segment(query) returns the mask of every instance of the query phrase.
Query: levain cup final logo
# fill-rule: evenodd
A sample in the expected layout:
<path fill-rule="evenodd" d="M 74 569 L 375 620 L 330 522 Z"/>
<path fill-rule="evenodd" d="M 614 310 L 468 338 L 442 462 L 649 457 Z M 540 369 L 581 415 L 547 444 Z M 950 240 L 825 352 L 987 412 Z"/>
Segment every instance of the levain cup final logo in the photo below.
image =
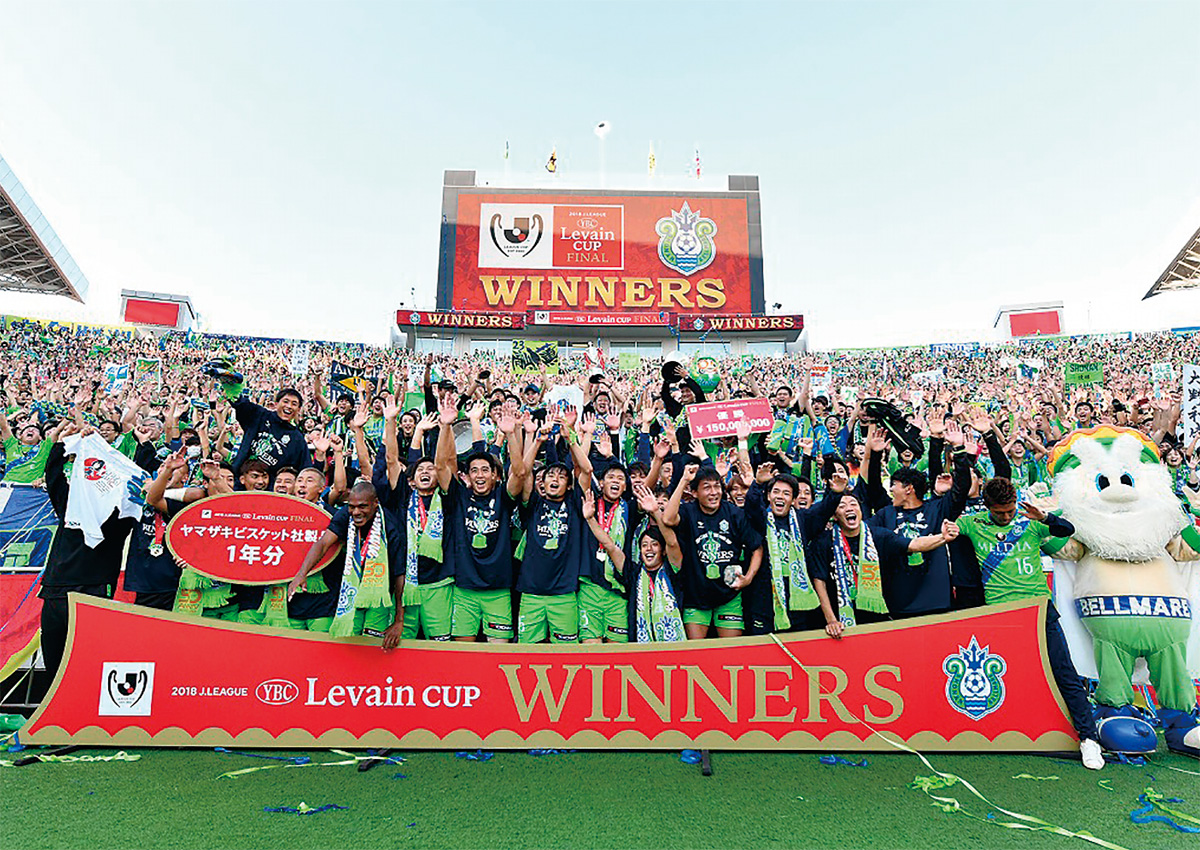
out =
<path fill-rule="evenodd" d="M 533 252 L 543 237 L 545 228 L 541 214 L 513 216 L 510 227 L 504 227 L 502 213 L 495 213 L 491 218 L 488 229 L 493 243 L 502 254 L 508 257 L 524 257 Z"/>
<path fill-rule="evenodd" d="M 684 275 L 689 276 L 709 266 L 717 256 L 714 238 L 717 232 L 717 225 L 712 219 L 701 216 L 700 211 L 692 212 L 685 201 L 679 211 L 672 210 L 670 214 L 658 220 L 655 231 L 659 234 L 658 255 L 664 265 Z"/>

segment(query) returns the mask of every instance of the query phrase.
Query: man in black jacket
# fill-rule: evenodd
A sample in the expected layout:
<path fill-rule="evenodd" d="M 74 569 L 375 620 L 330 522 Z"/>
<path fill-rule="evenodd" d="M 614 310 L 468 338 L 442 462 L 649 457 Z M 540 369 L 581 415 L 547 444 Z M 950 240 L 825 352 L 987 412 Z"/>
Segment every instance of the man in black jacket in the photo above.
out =
<path fill-rule="evenodd" d="M 69 483 L 65 473 L 65 448 L 62 442 L 54 442 L 46 464 L 46 490 L 58 519 L 58 527 L 48 556 L 39 596 L 43 601 L 41 616 L 41 647 L 46 670 L 54 677 L 65 653 L 69 622 L 68 594 L 74 592 L 112 599 L 121 569 L 125 541 L 137 521 L 133 518 L 119 518 L 116 508 L 101 525 L 104 540 L 94 547 L 87 547 L 82 530 L 65 527 L 65 521 L 69 491 Z M 68 426 L 68 434 L 73 432 L 73 426 Z"/>
<path fill-rule="evenodd" d="M 870 520 L 870 526 L 896 532 L 909 540 L 941 534 L 944 520 L 952 521 L 962 514 L 971 482 L 970 460 L 963 450 L 964 437 L 957 423 L 951 422 L 946 425 L 946 440 L 955 447 L 953 485 L 947 494 L 926 500 L 927 475 L 912 468 L 899 468 L 891 477 L 892 503 L 876 513 Z M 880 565 L 883 577 L 883 590 L 889 616 L 899 618 L 947 612 L 952 606 L 950 566 L 944 547 L 929 552 L 911 551 L 904 557 L 881 553 Z"/>

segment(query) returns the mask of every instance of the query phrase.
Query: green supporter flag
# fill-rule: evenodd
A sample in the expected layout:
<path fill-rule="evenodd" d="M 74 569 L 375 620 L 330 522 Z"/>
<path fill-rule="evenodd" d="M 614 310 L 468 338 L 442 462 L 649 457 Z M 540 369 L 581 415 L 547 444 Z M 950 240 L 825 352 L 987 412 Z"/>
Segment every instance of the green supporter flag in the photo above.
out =
<path fill-rule="evenodd" d="M 403 405 L 404 411 L 411 410 L 416 410 L 423 413 L 425 410 L 425 396 L 424 392 L 405 392 Z"/>
<path fill-rule="evenodd" d="M 1089 363 L 1067 363 L 1064 368 L 1064 382 L 1066 386 L 1103 385 L 1103 365 L 1097 361 Z"/>
<path fill-rule="evenodd" d="M 641 354 L 636 353 L 619 353 L 618 358 L 618 366 L 621 371 L 635 371 L 641 367 Z"/>

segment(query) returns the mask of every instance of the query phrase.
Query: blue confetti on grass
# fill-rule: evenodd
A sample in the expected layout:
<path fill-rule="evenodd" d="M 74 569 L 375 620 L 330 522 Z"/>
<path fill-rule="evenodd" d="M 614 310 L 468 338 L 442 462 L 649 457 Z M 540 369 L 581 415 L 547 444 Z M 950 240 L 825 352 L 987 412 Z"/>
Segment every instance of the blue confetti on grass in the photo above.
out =
<path fill-rule="evenodd" d="M 287 807 L 264 807 L 263 811 L 267 813 L 282 813 L 302 815 L 312 815 L 334 810 L 348 810 L 349 807 L 333 804 L 329 804 L 318 807 L 307 807 L 302 804 L 303 808 Z"/>
<path fill-rule="evenodd" d="M 467 751 L 460 751 L 455 753 L 456 758 L 464 759 L 474 761 L 486 761 L 490 760 L 494 757 L 494 753 L 489 751 L 482 751 L 481 749 L 473 752 Z"/>

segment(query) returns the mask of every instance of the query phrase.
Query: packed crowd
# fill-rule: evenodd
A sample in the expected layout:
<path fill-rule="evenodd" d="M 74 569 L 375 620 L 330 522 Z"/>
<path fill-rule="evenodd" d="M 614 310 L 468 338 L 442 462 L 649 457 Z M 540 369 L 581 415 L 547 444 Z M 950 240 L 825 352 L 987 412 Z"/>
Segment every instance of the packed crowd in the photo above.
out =
<path fill-rule="evenodd" d="M 171 333 L 160 337 L 9 321 L 0 372 L 0 431 L 5 451 L 4 481 L 44 486 L 60 518 L 66 509 L 72 444 L 93 432 L 145 472 L 144 509 L 140 519 L 107 518 L 100 546 L 88 548 L 78 530 L 60 527 L 42 584 L 44 653 L 49 667 L 58 666 L 66 638 L 68 591 L 110 596 L 121 569 L 138 604 L 247 623 L 379 637 L 386 649 L 408 638 L 570 643 L 667 641 L 819 629 L 834 639 L 861 624 L 1047 595 L 1039 551 L 1044 543 L 1072 535 L 1070 524 L 1041 508 L 1049 450 L 1071 430 L 1110 422 L 1138 428 L 1158 443 L 1182 498 L 1194 493 L 1196 440 L 1182 440 L 1180 368 L 1198 360 L 1197 338 L 1163 334 L 984 347 L 838 352 L 818 357 L 745 358 L 718 352 L 682 362 L 641 361 L 624 370 L 571 360 L 530 372 L 489 354 L 453 358 L 353 345 L 312 343 L 300 369 L 287 342 Z M 332 517 L 291 583 L 272 587 L 227 585 L 177 562 L 163 544 L 165 524 L 189 502 L 236 490 L 271 490 L 316 503 Z M 708 400 L 769 397 L 775 420 L 769 431 L 701 441 L 691 438 L 687 409 Z M 1060 632 L 1047 625 L 1052 666 L 1083 741 L 1097 736 Z M 1063 367 L 1080 361 L 1102 364 L 1103 384 L 1064 387 Z M 109 364 L 151 364 L 114 385 Z M 1174 383 L 1166 384 L 1152 366 L 1173 363 Z M 329 381 L 334 367 L 357 376 L 349 385 Z"/>

